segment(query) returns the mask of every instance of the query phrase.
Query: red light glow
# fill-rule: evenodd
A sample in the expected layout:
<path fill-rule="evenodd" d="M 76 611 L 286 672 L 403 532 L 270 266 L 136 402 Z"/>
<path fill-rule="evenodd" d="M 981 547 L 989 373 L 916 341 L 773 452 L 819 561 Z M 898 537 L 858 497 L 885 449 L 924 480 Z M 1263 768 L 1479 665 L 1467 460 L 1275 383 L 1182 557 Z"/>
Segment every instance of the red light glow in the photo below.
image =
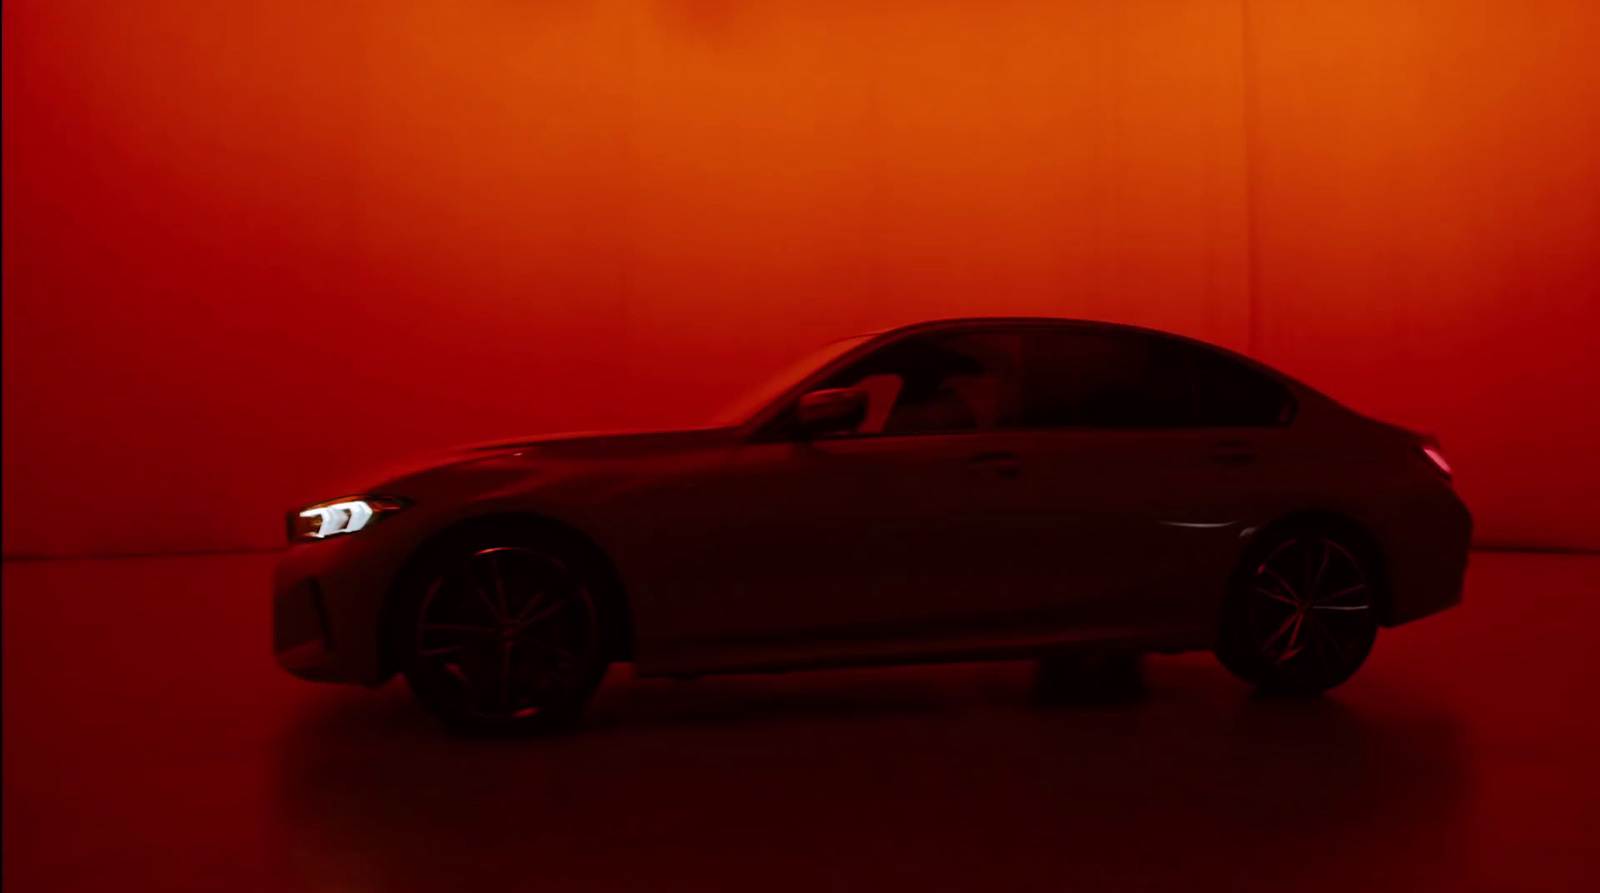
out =
<path fill-rule="evenodd" d="M 834 339 L 935 316 L 1045 314 L 1148 324 L 1251 352 L 1365 413 L 1444 436 L 1474 473 L 1460 485 L 1485 541 L 1600 547 L 1600 463 L 1574 468 L 1561 455 L 1600 455 L 1599 389 L 1593 342 L 1600 325 L 1600 53 L 1600 5 L 1587 0 L 1379 0 L 934 3 L 636 0 L 600 4 L 471 0 L 110 3 L 9 0 L 4 7 L 4 547 L 7 554 L 226 549 L 277 544 L 283 508 L 341 493 L 361 470 L 437 446 L 548 432 L 695 423 L 789 361 Z M 196 490 L 228 511 L 197 527 L 174 489 Z M 356 418 L 363 436 L 338 443 L 303 432 L 347 429 Z"/>
<path fill-rule="evenodd" d="M 1420 449 L 1434 465 L 1447 477 L 1453 477 L 1453 473 L 1452 468 L 1439 449 L 1433 446 L 1425 445 Z"/>

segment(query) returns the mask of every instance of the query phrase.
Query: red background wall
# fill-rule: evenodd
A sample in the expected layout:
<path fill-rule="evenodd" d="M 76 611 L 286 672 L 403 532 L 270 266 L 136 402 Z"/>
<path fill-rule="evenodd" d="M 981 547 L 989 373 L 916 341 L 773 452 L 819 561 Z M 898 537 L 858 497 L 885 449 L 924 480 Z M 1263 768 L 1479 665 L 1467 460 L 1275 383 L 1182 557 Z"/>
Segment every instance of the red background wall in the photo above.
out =
<path fill-rule="evenodd" d="M 1365 411 L 1441 434 L 1486 543 L 1600 547 L 1600 361 L 1593 352 L 1600 309 L 1600 7 L 1583 0 L 1006 0 L 768 0 L 111 2 L 8 0 L 4 6 L 4 549 L 7 556 L 276 546 L 282 510 L 361 468 L 435 445 L 547 431 L 693 423 L 757 377 L 826 339 L 937 315 L 1042 313 L 1152 324 L 1250 351 Z"/>

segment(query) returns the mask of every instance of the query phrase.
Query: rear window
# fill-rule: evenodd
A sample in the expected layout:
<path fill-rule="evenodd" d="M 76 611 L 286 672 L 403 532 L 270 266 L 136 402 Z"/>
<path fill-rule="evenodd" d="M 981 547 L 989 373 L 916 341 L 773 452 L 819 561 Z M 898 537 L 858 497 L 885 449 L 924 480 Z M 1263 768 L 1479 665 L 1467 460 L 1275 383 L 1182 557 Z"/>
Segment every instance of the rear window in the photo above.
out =
<path fill-rule="evenodd" d="M 1022 424 L 1026 427 L 1061 428 L 1163 428 L 1191 426 L 1196 420 L 1193 393 L 1183 353 L 1175 342 L 1129 333 L 1057 330 L 1028 333 L 1024 341 L 1024 362 Z"/>
<path fill-rule="evenodd" d="M 1191 354 L 1190 363 L 1200 424 L 1204 426 L 1227 427 L 1252 427 L 1282 425 L 1290 422 L 1294 409 L 1293 400 L 1284 387 L 1270 377 L 1220 353 L 1197 348 Z"/>

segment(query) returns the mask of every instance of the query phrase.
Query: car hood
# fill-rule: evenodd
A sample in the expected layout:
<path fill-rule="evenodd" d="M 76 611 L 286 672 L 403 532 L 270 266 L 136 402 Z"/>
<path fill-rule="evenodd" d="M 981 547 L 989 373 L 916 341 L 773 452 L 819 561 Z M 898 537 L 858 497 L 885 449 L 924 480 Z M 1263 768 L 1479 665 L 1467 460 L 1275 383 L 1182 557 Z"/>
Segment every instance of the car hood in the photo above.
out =
<path fill-rule="evenodd" d="M 531 461 L 574 462 L 645 458 L 691 450 L 712 448 L 737 443 L 735 428 L 695 428 L 667 430 L 586 432 L 549 434 L 466 444 L 415 454 L 347 478 L 340 484 L 322 487 L 320 496 L 311 496 L 305 503 L 347 495 L 380 492 L 393 485 L 416 476 L 494 459 L 521 457 Z"/>
<path fill-rule="evenodd" d="M 637 457 L 714 446 L 734 441 L 733 428 L 709 428 L 636 431 L 610 431 L 548 434 L 462 445 L 419 456 L 418 460 L 432 460 L 423 467 L 501 456 L 518 452 L 556 459 L 616 458 Z"/>

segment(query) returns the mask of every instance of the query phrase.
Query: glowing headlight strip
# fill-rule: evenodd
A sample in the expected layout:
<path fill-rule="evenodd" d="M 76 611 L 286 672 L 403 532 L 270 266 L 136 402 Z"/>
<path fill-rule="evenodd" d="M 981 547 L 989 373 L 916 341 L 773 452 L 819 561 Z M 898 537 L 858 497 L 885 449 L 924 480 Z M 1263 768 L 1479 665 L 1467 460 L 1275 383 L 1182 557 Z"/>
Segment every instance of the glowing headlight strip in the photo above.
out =
<path fill-rule="evenodd" d="M 308 509 L 300 513 L 300 517 L 319 519 L 319 528 L 314 535 L 319 538 L 325 538 L 336 534 L 351 533 L 361 530 L 373 516 L 373 510 L 366 501 L 349 501 Z"/>

